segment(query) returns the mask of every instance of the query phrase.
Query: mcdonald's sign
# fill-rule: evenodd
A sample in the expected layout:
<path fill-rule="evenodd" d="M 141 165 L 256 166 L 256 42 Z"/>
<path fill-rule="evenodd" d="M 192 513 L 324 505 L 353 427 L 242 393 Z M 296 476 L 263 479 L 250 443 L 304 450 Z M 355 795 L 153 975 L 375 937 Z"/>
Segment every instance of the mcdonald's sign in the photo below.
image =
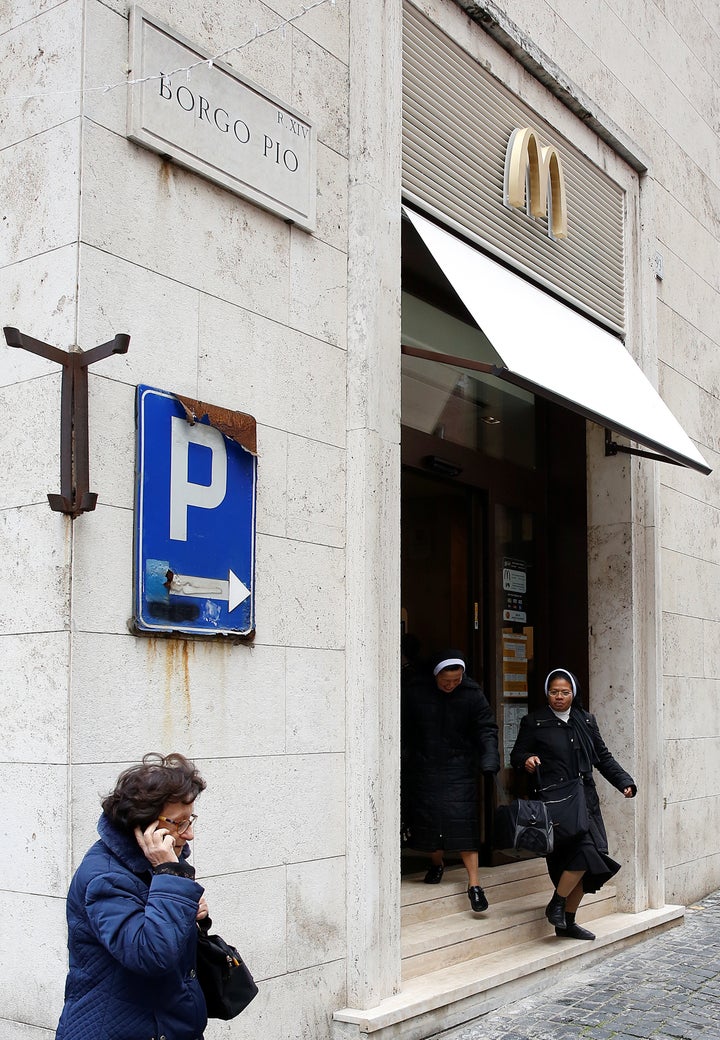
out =
<path fill-rule="evenodd" d="M 555 146 L 541 146 L 536 132 L 532 128 L 526 127 L 513 130 L 507 146 L 505 165 L 505 202 L 509 207 L 527 210 L 526 190 L 529 185 L 529 213 L 536 218 L 548 217 L 548 232 L 554 239 L 565 239 L 567 235 L 567 213 L 564 174 L 560 156 Z"/>

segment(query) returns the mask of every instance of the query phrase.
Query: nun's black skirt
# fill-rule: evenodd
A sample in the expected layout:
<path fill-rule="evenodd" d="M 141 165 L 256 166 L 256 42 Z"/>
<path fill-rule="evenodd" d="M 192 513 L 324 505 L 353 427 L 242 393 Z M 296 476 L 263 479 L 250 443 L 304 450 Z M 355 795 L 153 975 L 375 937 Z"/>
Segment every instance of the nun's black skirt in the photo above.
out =
<path fill-rule="evenodd" d="M 590 832 L 585 834 L 576 839 L 560 844 L 547 858 L 547 870 L 556 889 L 563 871 L 585 871 L 581 884 L 585 893 L 595 893 L 620 870 L 621 865 L 599 850 Z"/>

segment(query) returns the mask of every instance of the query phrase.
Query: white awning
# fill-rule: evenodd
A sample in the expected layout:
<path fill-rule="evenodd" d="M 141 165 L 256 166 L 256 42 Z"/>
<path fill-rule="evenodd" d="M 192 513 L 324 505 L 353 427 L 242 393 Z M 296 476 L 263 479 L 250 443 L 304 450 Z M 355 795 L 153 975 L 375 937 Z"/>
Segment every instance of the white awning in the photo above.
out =
<path fill-rule="evenodd" d="M 619 339 L 466 243 L 408 208 L 403 209 L 453 288 L 502 361 L 492 372 L 504 379 L 565 406 L 583 416 L 653 450 L 675 462 L 706 474 L 712 472 L 690 439 Z"/>

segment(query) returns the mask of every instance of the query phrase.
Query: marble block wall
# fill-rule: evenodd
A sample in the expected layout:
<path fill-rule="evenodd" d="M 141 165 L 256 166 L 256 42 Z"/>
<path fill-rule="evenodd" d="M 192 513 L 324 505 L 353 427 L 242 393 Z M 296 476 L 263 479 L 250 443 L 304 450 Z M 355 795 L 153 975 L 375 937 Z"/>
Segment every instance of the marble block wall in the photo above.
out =
<path fill-rule="evenodd" d="M 349 5 L 264 3 L 145 2 L 144 8 L 214 55 L 238 44 L 223 60 L 309 118 L 317 128 L 317 228 L 312 235 L 126 140 L 126 88 L 129 4 L 122 0 L 10 0 L 0 15 L 0 94 L 18 96 L 0 125 L 0 189 L 10 204 L 0 241 L 1 322 L 65 349 L 76 343 L 86 350 L 122 331 L 131 334 L 129 353 L 94 365 L 89 374 L 90 488 L 98 494 L 97 509 L 74 520 L 50 511 L 45 495 L 59 490 L 59 368 L 22 351 L 0 347 L 7 472 L 0 493 L 0 532 L 14 592 L 0 608 L 5 679 L 1 695 L 7 735 L 0 765 L 9 801 L 2 828 L 2 878 L 9 918 L 17 923 L 17 942 L 0 957 L 0 1031 L 13 1039 L 51 1036 L 61 1008 L 65 966 L 64 896 L 73 870 L 94 838 L 100 800 L 122 768 L 149 750 L 180 750 L 196 759 L 209 784 L 200 801 L 194 861 L 218 928 L 238 943 L 263 987 L 242 1021 L 245 1035 L 281 1038 L 329 1036 L 329 1011 L 346 1003 L 345 666 L 346 417 Z M 127 630 L 132 611 L 135 385 L 142 382 L 256 416 L 258 427 L 256 638 L 252 646 L 136 637 Z M 213 1023 L 207 1038 L 228 1036 L 228 1027 Z M 38 949 L 47 970 L 34 971 Z"/>

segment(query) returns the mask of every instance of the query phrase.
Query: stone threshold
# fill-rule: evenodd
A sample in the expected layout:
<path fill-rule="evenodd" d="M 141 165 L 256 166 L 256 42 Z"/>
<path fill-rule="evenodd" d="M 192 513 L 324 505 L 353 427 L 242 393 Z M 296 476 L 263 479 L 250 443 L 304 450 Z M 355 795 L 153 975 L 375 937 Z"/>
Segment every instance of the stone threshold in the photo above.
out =
<path fill-rule="evenodd" d="M 445 1030 L 470 1021 L 555 982 L 562 976 L 606 957 L 610 948 L 614 952 L 647 938 L 652 931 L 682 924 L 684 906 L 667 905 L 635 914 L 615 912 L 586 922 L 597 935 L 593 942 L 564 940 L 550 934 L 406 980 L 399 993 L 384 1000 L 376 1007 L 365 1010 L 346 1008 L 334 1014 L 333 1035 L 337 1040 L 353 1040 L 371 1036 L 375 1040 L 423 1040 Z"/>

